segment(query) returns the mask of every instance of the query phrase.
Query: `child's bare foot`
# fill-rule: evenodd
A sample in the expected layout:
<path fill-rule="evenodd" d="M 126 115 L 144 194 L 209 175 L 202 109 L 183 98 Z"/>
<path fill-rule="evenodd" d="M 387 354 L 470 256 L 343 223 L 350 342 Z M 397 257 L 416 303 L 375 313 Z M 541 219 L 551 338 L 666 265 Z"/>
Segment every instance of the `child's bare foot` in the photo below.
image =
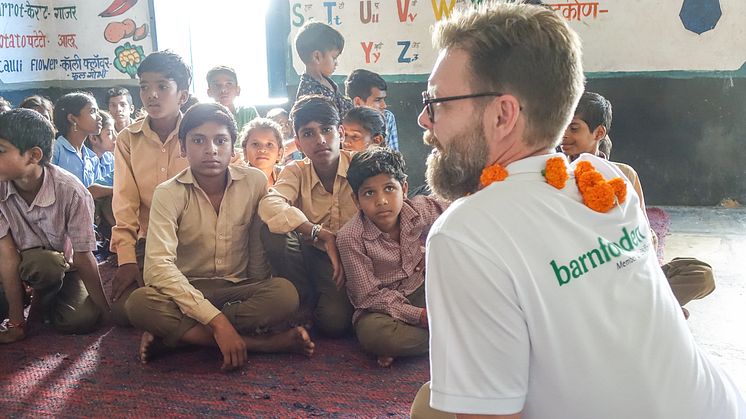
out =
<path fill-rule="evenodd" d="M 386 368 L 391 366 L 395 358 L 388 356 L 379 356 L 377 359 L 379 366 Z"/>
<path fill-rule="evenodd" d="M 26 337 L 24 327 L 8 327 L 7 330 L 0 332 L 0 344 L 4 344 L 16 342 L 22 340 Z"/>
<path fill-rule="evenodd" d="M 315 349 L 315 345 L 311 340 L 307 330 L 301 326 L 297 326 L 284 332 L 268 336 L 254 337 L 244 337 L 249 351 L 270 353 L 281 352 L 285 352 L 302 354 L 309 357 L 313 355 Z"/>
<path fill-rule="evenodd" d="M 148 332 L 144 332 L 141 337 L 139 352 L 139 358 L 141 363 L 145 364 L 152 360 L 159 355 L 167 351 L 169 349 L 163 343 L 162 339 L 154 336 L 154 335 Z"/>

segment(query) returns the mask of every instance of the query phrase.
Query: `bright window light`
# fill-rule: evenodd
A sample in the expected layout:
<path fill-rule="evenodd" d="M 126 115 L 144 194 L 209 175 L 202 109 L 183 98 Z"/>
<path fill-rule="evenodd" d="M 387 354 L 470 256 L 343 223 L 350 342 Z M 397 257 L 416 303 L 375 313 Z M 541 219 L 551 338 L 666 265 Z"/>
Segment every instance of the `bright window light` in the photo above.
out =
<path fill-rule="evenodd" d="M 233 0 L 211 0 L 207 2 L 200 2 L 191 0 L 178 2 L 167 0 L 154 0 L 154 10 L 157 44 L 158 50 L 171 49 L 183 56 L 192 67 L 193 75 L 192 93 L 202 102 L 208 102 L 206 75 L 207 71 L 214 66 L 225 65 L 232 67 L 236 70 L 241 93 L 237 100 L 237 105 L 257 105 L 278 103 L 277 99 L 269 100 L 265 18 L 268 6 L 272 0 L 237 1 Z"/>

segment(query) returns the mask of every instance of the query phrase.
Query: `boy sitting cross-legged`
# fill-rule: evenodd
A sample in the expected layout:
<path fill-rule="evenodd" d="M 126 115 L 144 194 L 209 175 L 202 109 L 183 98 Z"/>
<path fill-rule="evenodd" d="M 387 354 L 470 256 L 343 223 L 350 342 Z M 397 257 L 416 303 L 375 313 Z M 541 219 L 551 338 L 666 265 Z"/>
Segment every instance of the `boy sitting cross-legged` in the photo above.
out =
<path fill-rule="evenodd" d="M 384 147 L 374 147 L 353 156 L 348 172 L 348 180 L 353 191 L 353 198 L 360 211 L 337 234 L 337 243 L 345 272 L 348 294 L 355 309 L 353 322 L 358 339 L 366 351 L 378 356 L 378 364 L 388 367 L 395 357 L 427 354 L 429 341 L 423 270 L 425 256 L 421 239 L 448 204 L 431 197 L 419 195 L 411 200 L 406 199 L 408 186 L 406 181 L 405 164 L 401 154 Z"/>
<path fill-rule="evenodd" d="M 0 114 L 0 285 L 0 319 L 8 318 L 8 330 L 0 334 L 0 343 L 13 342 L 25 338 L 23 306 L 23 281 L 30 285 L 34 293 L 32 310 L 51 317 L 52 324 L 63 333 L 87 333 L 93 330 L 102 313 L 107 318 L 110 309 L 102 287 L 96 260 L 92 252 L 96 249 L 93 225 L 93 200 L 91 195 L 76 177 L 50 163 L 54 131 L 52 124 L 38 112 L 27 109 L 15 109 Z"/>
<path fill-rule="evenodd" d="M 277 180 L 259 206 L 259 214 L 268 227 L 261 235 L 275 274 L 289 279 L 298 290 L 302 312 L 312 311 L 314 324 L 323 334 L 336 337 L 349 332 L 353 310 L 343 286 L 344 276 L 335 241 L 337 231 L 357 213 L 347 178 L 347 171 L 351 156 L 349 152 L 340 149 L 343 133 L 337 108 L 325 97 L 316 95 L 303 97 L 295 103 L 291 113 L 297 146 L 307 156 L 304 160 L 292 162 L 283 169 Z"/>
<path fill-rule="evenodd" d="M 246 363 L 246 351 L 263 352 L 297 352 L 311 356 L 315 347 L 305 329 L 298 327 L 275 333 L 266 333 L 287 319 L 298 308 L 298 296 L 292 284 L 283 278 L 272 278 L 259 236 L 261 221 L 255 213 L 260 200 L 266 193 L 266 178 L 258 169 L 228 165 L 235 154 L 233 147 L 237 137 L 235 121 L 227 108 L 213 103 L 193 105 L 184 116 L 179 129 L 180 152 L 188 159 L 189 167 L 173 178 L 157 187 L 153 197 L 146 249 L 144 279 L 146 286 L 133 292 L 125 304 L 129 319 L 135 327 L 145 330 L 141 340 L 140 359 L 144 364 L 160 350 L 180 344 L 218 346 L 223 354 L 223 369 L 239 368 Z"/>

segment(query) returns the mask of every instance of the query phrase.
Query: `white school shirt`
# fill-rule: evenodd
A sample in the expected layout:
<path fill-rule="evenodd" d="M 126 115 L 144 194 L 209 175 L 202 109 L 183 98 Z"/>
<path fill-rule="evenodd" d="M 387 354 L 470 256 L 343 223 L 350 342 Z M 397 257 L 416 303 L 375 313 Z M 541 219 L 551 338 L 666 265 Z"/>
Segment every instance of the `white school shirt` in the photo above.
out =
<path fill-rule="evenodd" d="M 507 166 L 508 178 L 468 197 L 456 201 L 436 222 L 427 241 L 426 280 L 431 352 L 431 407 L 448 412 L 479 414 L 510 414 L 522 411 L 524 419 L 539 418 L 746 418 L 746 405 L 733 383 L 697 346 L 649 243 L 649 227 L 633 188 L 627 184 L 627 200 L 607 213 L 594 212 L 583 204 L 572 175 L 562 191 L 547 184 L 541 173 L 547 159 L 561 154 L 529 157 Z M 616 167 L 594 156 L 585 156 L 607 179 L 623 176 Z"/>

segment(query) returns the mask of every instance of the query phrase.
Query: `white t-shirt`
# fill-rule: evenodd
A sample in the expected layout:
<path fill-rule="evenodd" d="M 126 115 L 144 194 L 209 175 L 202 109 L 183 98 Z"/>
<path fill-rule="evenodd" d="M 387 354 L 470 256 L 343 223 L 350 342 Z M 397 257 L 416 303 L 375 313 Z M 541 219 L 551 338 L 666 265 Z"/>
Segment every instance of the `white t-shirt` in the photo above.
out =
<path fill-rule="evenodd" d="M 606 213 L 595 212 L 584 205 L 572 175 L 562 191 L 547 184 L 541 173 L 547 159 L 561 154 L 525 158 L 508 166 L 509 177 L 453 204 L 433 226 L 427 244 L 427 303 L 431 335 L 431 407 L 448 412 L 479 414 L 510 414 L 522 411 L 525 418 L 746 418 L 746 405 L 731 380 L 698 349 L 651 247 L 648 224 L 633 188 L 627 184 L 627 200 Z M 588 160 L 608 179 L 623 176 L 615 166 L 588 154 L 577 161 Z"/>

